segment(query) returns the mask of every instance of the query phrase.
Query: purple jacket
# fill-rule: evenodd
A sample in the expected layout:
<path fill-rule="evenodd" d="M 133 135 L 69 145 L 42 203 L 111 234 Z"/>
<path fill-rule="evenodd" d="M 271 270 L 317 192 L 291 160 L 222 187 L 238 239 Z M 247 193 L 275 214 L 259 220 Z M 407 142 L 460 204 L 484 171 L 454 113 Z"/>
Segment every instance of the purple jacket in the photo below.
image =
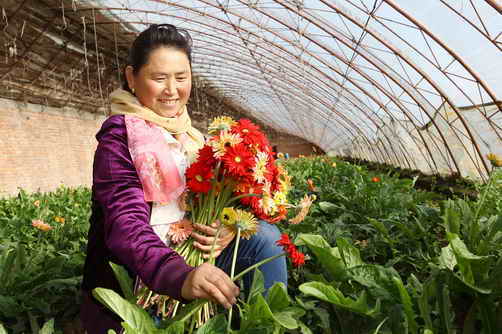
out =
<path fill-rule="evenodd" d="M 126 268 L 132 278 L 139 276 L 146 285 L 156 292 L 181 300 L 181 287 L 189 272 L 193 269 L 173 250 L 165 245 L 155 233 L 149 224 L 151 205 L 144 200 L 144 193 L 127 146 L 127 132 L 123 115 L 116 115 L 108 118 L 96 136 L 98 144 L 94 159 L 92 197 L 92 211 L 83 281 L 83 299 L 80 314 L 83 326 L 89 334 L 98 334 L 105 333 L 111 328 L 119 332 L 121 319 L 92 297 L 91 292 L 95 287 L 104 287 L 122 294 L 120 287 L 109 265 L 109 261 L 122 265 Z"/>

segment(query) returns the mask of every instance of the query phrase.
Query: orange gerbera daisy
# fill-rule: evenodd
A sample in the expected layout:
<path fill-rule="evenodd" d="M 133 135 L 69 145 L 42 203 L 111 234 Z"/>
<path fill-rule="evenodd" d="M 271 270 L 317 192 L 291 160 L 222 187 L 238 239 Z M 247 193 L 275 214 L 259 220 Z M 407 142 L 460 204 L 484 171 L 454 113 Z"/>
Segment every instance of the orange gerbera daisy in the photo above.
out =
<path fill-rule="evenodd" d="M 169 236 L 172 243 L 177 244 L 181 243 L 187 239 L 191 234 L 193 230 L 193 227 L 191 223 L 188 219 L 182 219 L 182 220 L 176 223 L 170 225 L 169 231 L 168 231 L 167 235 Z"/>
<path fill-rule="evenodd" d="M 37 220 L 32 220 L 32 226 L 40 230 L 45 232 L 49 231 L 53 229 L 50 225 L 39 219 L 35 219 Z"/>

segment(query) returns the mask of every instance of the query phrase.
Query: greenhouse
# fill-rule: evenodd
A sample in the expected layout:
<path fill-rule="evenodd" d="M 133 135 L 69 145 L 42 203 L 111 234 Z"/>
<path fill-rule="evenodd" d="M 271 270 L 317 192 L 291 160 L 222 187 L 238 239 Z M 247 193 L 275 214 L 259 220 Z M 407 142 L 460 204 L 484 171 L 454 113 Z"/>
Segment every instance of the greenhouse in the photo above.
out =
<path fill-rule="evenodd" d="M 0 67 L 0 333 L 220 333 L 385 334 L 502 333 L 502 53 L 502 3 L 498 0 L 176 0 L 1 0 Z"/>

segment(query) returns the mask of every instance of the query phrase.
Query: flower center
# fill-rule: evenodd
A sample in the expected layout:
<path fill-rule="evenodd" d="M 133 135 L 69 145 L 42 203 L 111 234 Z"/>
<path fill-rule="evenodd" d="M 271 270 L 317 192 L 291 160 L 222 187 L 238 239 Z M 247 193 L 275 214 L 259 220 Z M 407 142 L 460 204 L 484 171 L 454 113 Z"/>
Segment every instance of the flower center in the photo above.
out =
<path fill-rule="evenodd" d="M 243 133 L 247 133 L 250 131 L 247 129 L 243 129 L 242 131 Z"/>
<path fill-rule="evenodd" d="M 202 182 L 203 180 L 203 179 L 200 175 L 196 175 L 195 179 L 199 182 Z"/>
<path fill-rule="evenodd" d="M 241 157 L 237 156 L 237 158 L 236 156 L 234 160 L 236 161 L 234 162 L 240 163 L 242 161 Z"/>

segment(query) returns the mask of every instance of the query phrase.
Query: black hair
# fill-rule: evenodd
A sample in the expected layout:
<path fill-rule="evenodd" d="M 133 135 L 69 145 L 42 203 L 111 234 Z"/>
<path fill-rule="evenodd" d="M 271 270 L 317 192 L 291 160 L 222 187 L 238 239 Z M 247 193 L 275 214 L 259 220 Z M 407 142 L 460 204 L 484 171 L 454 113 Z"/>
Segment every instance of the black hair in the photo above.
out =
<path fill-rule="evenodd" d="M 143 66 L 148 62 L 150 54 L 159 47 L 165 47 L 174 48 L 185 53 L 188 58 L 190 66 L 192 62 L 191 54 L 192 48 L 192 39 L 188 31 L 176 28 L 174 25 L 168 24 L 154 24 L 139 34 L 132 44 L 129 53 L 126 66 L 124 68 L 123 89 L 132 93 L 127 81 L 125 74 L 125 68 L 128 66 L 132 66 L 133 70 L 133 74 L 137 74 L 141 68 Z"/>

